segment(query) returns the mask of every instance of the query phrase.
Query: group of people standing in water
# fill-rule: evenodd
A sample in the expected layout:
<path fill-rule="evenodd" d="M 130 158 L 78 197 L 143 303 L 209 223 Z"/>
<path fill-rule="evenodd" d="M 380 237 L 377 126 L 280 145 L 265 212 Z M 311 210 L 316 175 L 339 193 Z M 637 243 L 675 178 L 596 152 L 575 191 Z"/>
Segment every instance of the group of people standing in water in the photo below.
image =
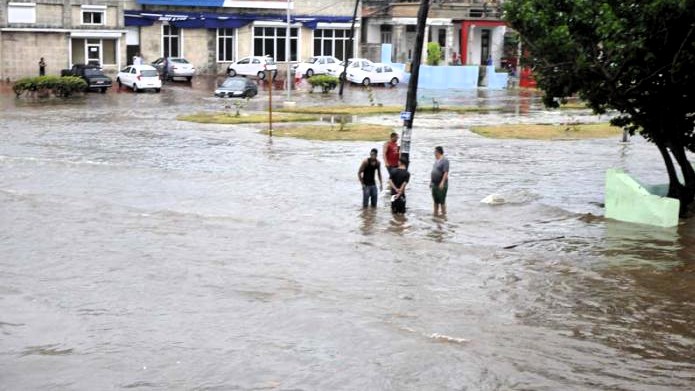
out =
<path fill-rule="evenodd" d="M 406 188 L 410 180 L 410 174 L 408 170 L 408 160 L 400 154 L 400 149 L 398 145 L 398 134 L 393 132 L 383 147 L 383 159 L 389 176 L 388 185 L 391 196 L 391 209 L 394 214 L 403 214 L 406 210 Z M 378 150 L 375 148 L 370 151 L 370 155 L 361 163 L 358 173 L 358 178 L 362 186 L 363 196 L 363 207 L 376 207 L 379 191 L 384 189 L 381 171 L 381 162 L 378 158 Z M 434 148 L 435 161 L 432 169 L 430 185 L 434 208 L 434 215 L 446 214 L 446 197 L 448 188 L 449 162 L 441 146 Z M 378 189 L 376 181 L 377 176 L 379 181 Z"/>

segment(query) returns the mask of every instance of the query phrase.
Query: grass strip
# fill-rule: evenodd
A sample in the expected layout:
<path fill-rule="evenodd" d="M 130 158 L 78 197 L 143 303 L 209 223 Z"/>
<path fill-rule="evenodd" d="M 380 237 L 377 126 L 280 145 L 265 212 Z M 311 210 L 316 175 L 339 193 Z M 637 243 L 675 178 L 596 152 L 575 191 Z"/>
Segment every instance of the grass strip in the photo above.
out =
<path fill-rule="evenodd" d="M 291 107 L 278 109 L 280 112 L 291 113 L 328 115 L 364 115 L 387 114 L 395 114 L 404 111 L 404 106 L 364 106 L 348 105 L 346 106 L 319 106 Z M 434 107 L 422 105 L 417 108 L 417 112 L 423 113 L 444 112 L 469 113 L 470 112 L 487 112 L 501 110 L 498 108 L 492 107 L 488 108 L 457 106 L 441 106 L 437 111 Z"/>
<path fill-rule="evenodd" d="M 607 123 L 595 123 L 593 124 L 573 124 L 557 125 L 535 124 L 502 125 L 494 126 L 477 126 L 472 128 L 471 131 L 485 137 L 499 139 L 521 139 L 544 140 L 569 140 L 582 139 L 605 138 L 622 135 L 622 129 L 612 126 Z"/>
<path fill-rule="evenodd" d="M 222 112 L 203 112 L 194 114 L 178 116 L 176 120 L 200 123 L 211 124 L 238 124 L 261 123 L 268 122 L 268 113 L 262 113 L 243 114 L 239 116 L 232 115 Z M 319 120 L 315 115 L 304 115 L 289 113 L 281 113 L 273 112 L 273 122 L 302 122 Z"/>
<path fill-rule="evenodd" d="M 273 130 L 273 135 L 281 137 L 292 137 L 310 140 L 337 141 L 382 141 L 388 139 L 389 135 L 393 130 L 393 127 L 383 125 L 350 123 L 342 125 L 342 130 L 340 124 L 312 125 L 294 125 L 279 127 Z M 267 129 L 260 133 L 268 134 Z"/>

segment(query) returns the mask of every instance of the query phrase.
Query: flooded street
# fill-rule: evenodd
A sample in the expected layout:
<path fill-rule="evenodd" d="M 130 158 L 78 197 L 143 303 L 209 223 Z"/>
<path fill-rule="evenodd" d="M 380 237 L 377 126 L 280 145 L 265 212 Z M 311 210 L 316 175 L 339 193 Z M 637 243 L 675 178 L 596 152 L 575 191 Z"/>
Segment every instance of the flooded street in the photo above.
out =
<path fill-rule="evenodd" d="M 622 167 L 646 183 L 663 183 L 667 178 L 657 149 L 637 136 L 627 145 L 613 139 L 574 141 L 489 140 L 468 131 L 475 124 L 601 120 L 584 111 L 543 111 L 538 96 L 528 92 L 422 91 L 423 105 L 435 98 L 441 104 L 505 108 L 501 114 L 416 114 L 407 215 L 395 219 L 385 205 L 363 212 L 357 169 L 375 142 L 325 142 L 263 136 L 260 125 L 208 125 L 175 121 L 175 115 L 222 109 L 225 103 L 211 96 L 213 80 L 199 79 L 192 88 L 184 82 L 166 86 L 161 94 L 111 91 L 63 101 L 16 100 L 6 89 L 0 97 L 0 390 L 611 390 L 691 390 L 695 389 L 695 221 L 670 230 L 603 220 L 603 179 L 606 168 Z M 451 163 L 447 218 L 433 218 L 428 183 L 435 145 L 443 145 Z M 377 103 L 404 104 L 405 85 L 395 89 L 373 88 Z M 294 93 L 300 105 L 338 104 L 337 95 Z M 346 88 L 345 103 L 368 104 L 367 92 L 359 87 Z M 380 115 L 363 121 L 390 124 L 400 133 L 398 115 Z M 244 110 L 264 109 L 268 94 L 263 89 Z M 507 201 L 501 205 L 481 204 L 480 200 L 495 192 Z M 281 90 L 273 98 L 280 105 L 285 95 Z"/>

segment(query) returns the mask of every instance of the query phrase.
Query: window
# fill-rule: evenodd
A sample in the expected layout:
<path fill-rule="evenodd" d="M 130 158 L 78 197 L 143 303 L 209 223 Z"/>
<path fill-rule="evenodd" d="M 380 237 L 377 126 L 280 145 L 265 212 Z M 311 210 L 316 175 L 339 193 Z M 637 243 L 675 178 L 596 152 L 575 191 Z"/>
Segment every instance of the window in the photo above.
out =
<path fill-rule="evenodd" d="M 390 25 L 381 25 L 380 28 L 380 34 L 381 38 L 380 39 L 381 43 L 385 43 L 389 44 L 392 43 L 392 26 Z"/>
<path fill-rule="evenodd" d="M 8 3 L 7 10 L 7 23 L 36 23 L 36 3 Z"/>
<path fill-rule="evenodd" d="M 162 45 L 163 49 L 162 51 L 163 57 L 180 57 L 181 30 L 175 26 L 167 25 L 163 25 L 163 35 Z"/>
<path fill-rule="evenodd" d="M 333 56 L 340 59 L 346 59 L 352 57 L 353 54 L 352 45 L 350 45 L 350 29 L 318 29 L 314 31 L 314 55 Z"/>
<path fill-rule="evenodd" d="M 230 62 L 234 60 L 234 45 L 235 29 L 229 28 L 218 28 L 217 31 L 218 40 L 217 49 L 218 54 L 217 59 L 218 62 Z"/>
<path fill-rule="evenodd" d="M 298 28 L 290 28 L 290 55 L 286 56 L 286 27 L 254 27 L 254 56 L 271 56 L 277 61 L 288 61 L 288 56 L 290 61 L 297 61 L 298 45 Z"/>
<path fill-rule="evenodd" d="M 90 11 L 82 10 L 82 24 L 95 25 L 103 25 L 104 16 L 104 12 L 102 11 L 88 10 Z"/>

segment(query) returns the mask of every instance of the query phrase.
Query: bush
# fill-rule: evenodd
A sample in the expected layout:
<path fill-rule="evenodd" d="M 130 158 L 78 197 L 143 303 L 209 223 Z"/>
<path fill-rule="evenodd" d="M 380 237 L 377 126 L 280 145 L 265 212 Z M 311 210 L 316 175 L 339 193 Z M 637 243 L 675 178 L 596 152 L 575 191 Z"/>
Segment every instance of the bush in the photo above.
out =
<path fill-rule="evenodd" d="M 81 92 L 87 90 L 87 83 L 81 78 L 73 76 L 62 77 L 54 76 L 38 76 L 40 77 L 25 78 L 18 80 L 13 86 L 13 90 L 18 98 L 25 92 L 39 92 L 52 93 L 56 96 L 63 97 L 67 97 L 77 92 Z"/>
<path fill-rule="evenodd" d="M 438 65 L 441 60 L 442 51 L 440 46 L 438 42 L 429 42 L 427 45 L 427 65 Z"/>
<path fill-rule="evenodd" d="M 312 93 L 315 87 L 321 87 L 323 93 L 327 93 L 331 90 L 335 89 L 339 82 L 339 79 L 336 77 L 328 75 L 316 75 L 309 78 L 308 81 L 312 87 Z"/>

